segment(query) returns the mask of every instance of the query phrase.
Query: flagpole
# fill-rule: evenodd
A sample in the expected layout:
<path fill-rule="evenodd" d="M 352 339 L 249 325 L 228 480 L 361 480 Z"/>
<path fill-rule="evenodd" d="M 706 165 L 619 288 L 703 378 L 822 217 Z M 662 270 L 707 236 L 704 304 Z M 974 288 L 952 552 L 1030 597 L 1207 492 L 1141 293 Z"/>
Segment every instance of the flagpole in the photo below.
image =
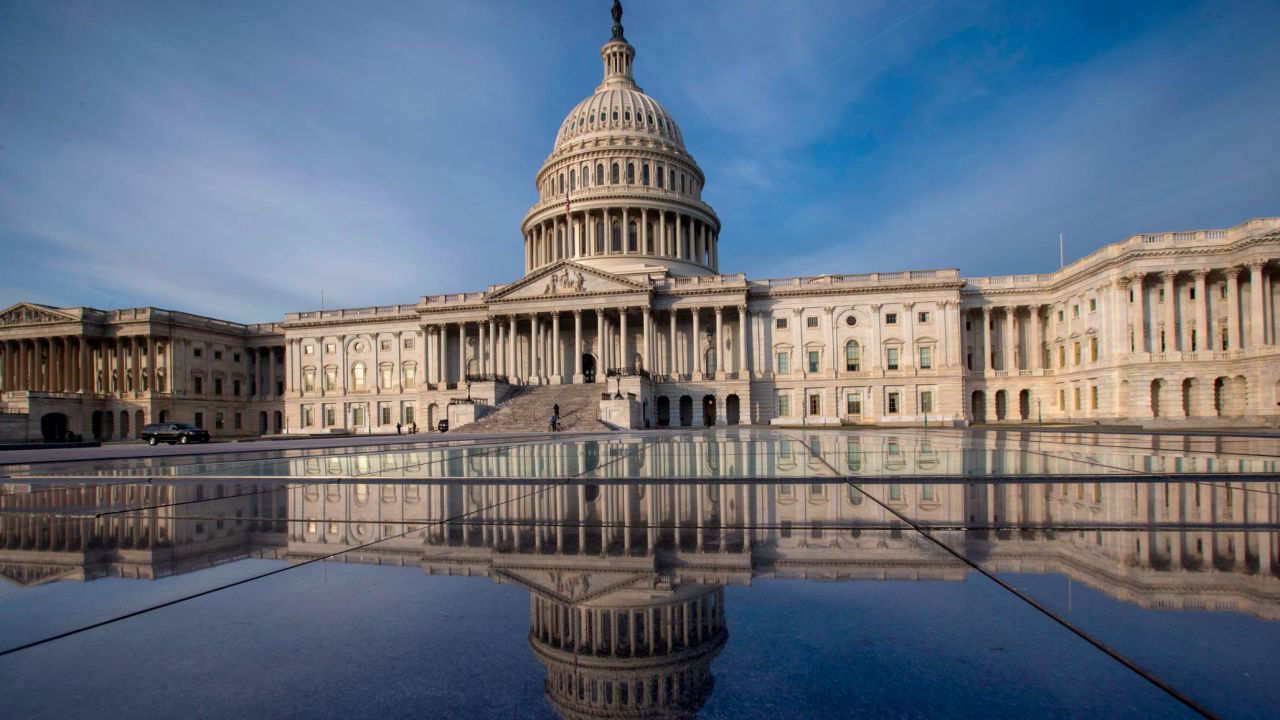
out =
<path fill-rule="evenodd" d="M 1060 232 L 1059 235 L 1060 264 L 1060 269 L 1065 267 L 1064 246 L 1064 237 L 1062 232 Z"/>

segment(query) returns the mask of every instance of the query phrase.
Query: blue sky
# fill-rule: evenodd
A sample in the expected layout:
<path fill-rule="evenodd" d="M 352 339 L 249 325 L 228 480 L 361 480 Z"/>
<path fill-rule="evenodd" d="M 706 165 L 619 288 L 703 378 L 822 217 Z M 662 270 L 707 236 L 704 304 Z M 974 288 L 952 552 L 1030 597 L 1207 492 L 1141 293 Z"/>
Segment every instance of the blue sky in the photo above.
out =
<path fill-rule="evenodd" d="M 332 307 L 415 302 L 420 294 L 478 289 L 516 279 L 523 269 L 519 221 L 535 199 L 533 178 L 563 117 L 601 78 L 598 48 L 609 36 L 608 2 L 50 2 L 11 0 L 0 4 L 0 306 L 21 300 L 102 308 L 151 304 L 249 322 L 279 319 L 285 311 Z M 1280 214 L 1280 7 L 1273 3 L 818 2 L 633 0 L 624 3 L 627 38 L 637 47 L 636 80 L 674 115 L 708 179 L 705 195 L 723 220 L 721 269 L 756 277 L 957 267 L 967 276 L 1048 271 L 1057 267 L 1057 235 L 1065 232 L 1068 261 L 1132 233 L 1228 226 L 1256 216 Z"/>

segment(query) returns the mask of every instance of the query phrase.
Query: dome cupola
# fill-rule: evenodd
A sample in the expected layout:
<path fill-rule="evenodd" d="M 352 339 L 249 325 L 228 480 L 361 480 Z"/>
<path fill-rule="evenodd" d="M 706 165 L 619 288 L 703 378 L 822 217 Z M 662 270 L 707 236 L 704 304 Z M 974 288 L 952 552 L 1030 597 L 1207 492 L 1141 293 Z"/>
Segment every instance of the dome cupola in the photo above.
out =
<path fill-rule="evenodd" d="M 711 207 L 700 199 L 705 176 L 686 149 L 679 127 L 670 114 L 636 84 L 633 76 L 636 51 L 623 35 L 621 2 L 614 1 L 612 37 L 600 48 L 604 77 L 594 93 L 574 106 L 560 126 L 553 149 L 535 179 L 540 198 L 523 220 L 526 274 L 566 259 L 622 274 L 704 275 L 717 273 L 719 221 Z"/>

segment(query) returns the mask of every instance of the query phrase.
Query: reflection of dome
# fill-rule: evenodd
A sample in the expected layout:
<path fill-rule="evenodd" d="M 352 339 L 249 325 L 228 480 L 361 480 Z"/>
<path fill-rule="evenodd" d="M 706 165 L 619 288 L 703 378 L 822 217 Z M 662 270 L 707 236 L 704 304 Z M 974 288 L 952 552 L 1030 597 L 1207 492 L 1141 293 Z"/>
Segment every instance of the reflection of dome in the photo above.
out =
<path fill-rule="evenodd" d="M 692 718 L 707 700 L 715 683 L 709 666 L 727 641 L 723 610 L 723 588 L 719 586 L 685 586 L 671 591 L 621 590 L 590 601 L 571 604 L 534 594 L 530 643 L 537 658 L 547 668 L 546 693 L 559 714 L 565 718 Z"/>
<path fill-rule="evenodd" d="M 567 259 L 613 273 L 640 274 L 704 275 L 718 271 L 718 235 L 721 227 L 714 210 L 701 199 L 705 176 L 685 147 L 681 131 L 671 115 L 635 83 L 633 76 L 635 50 L 622 34 L 621 8 L 617 6 L 612 38 L 600 49 L 605 77 L 594 93 L 576 105 L 561 123 L 552 152 L 538 172 L 536 183 L 540 198 L 523 220 L 526 275 Z"/>

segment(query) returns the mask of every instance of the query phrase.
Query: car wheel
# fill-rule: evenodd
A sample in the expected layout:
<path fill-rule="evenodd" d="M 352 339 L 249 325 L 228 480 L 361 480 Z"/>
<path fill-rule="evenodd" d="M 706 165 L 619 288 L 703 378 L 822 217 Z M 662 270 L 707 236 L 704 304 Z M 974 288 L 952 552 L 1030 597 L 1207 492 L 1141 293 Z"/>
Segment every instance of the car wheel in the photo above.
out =
<path fill-rule="evenodd" d="M 179 443 L 183 444 L 187 444 L 189 441 L 189 437 L 184 435 L 179 438 Z"/>
<path fill-rule="evenodd" d="M 148 444 L 152 446 L 156 446 L 158 442 L 156 437 L 153 436 L 148 439 Z"/>

